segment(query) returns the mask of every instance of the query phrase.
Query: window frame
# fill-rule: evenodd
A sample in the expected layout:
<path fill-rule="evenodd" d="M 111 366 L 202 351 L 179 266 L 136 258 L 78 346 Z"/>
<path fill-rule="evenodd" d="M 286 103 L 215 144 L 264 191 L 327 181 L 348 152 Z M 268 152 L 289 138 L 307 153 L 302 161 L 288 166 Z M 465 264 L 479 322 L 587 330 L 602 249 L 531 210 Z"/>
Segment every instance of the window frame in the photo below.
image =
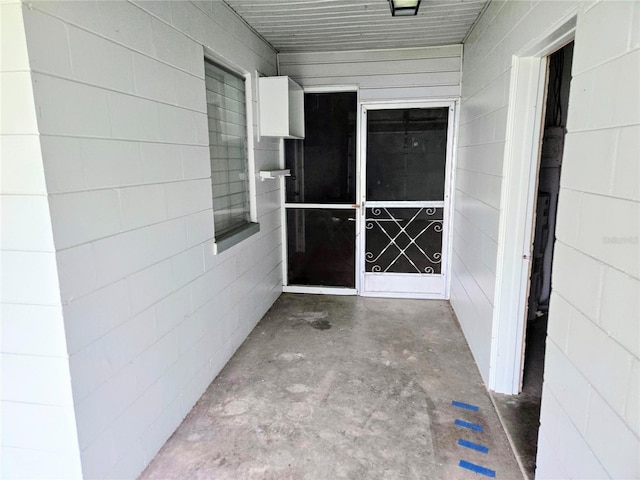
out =
<path fill-rule="evenodd" d="M 202 63 L 205 94 L 205 105 L 207 128 L 209 132 L 208 103 L 206 99 L 207 80 L 204 67 L 207 62 L 243 80 L 245 93 L 246 139 L 247 185 L 247 194 L 249 206 L 249 222 L 226 233 L 220 237 L 216 237 L 216 230 L 213 204 L 212 202 L 213 238 L 213 254 L 217 255 L 231 248 L 256 234 L 260 231 L 260 226 L 257 220 L 256 191 L 256 178 L 254 140 L 255 129 L 253 120 L 254 116 L 253 93 L 257 76 L 243 70 L 205 49 Z M 211 144 L 207 136 L 207 145 L 209 149 L 209 163 L 211 166 Z M 213 185 L 211 185 L 211 197 L 213 202 Z"/>

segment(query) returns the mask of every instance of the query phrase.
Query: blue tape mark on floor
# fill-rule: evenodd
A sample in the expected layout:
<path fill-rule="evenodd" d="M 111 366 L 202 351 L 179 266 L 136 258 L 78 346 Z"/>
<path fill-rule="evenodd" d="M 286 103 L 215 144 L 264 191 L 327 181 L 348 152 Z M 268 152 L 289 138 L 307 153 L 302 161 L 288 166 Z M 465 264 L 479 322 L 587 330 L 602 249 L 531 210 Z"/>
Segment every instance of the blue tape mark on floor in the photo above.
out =
<path fill-rule="evenodd" d="M 452 401 L 453 406 L 472 411 L 478 411 L 480 407 L 473 405 L 462 402 L 456 401 Z"/>
<path fill-rule="evenodd" d="M 475 450 L 482 453 L 488 453 L 489 451 L 488 447 L 472 442 L 463 439 L 459 439 L 458 441 L 458 445 Z"/>
<path fill-rule="evenodd" d="M 461 467 L 489 477 L 495 478 L 496 474 L 495 471 L 479 465 L 474 464 L 470 462 L 464 460 L 460 460 L 459 465 Z"/>
<path fill-rule="evenodd" d="M 481 432 L 483 431 L 483 427 L 480 425 L 465 421 L 457 419 L 456 418 L 455 423 L 456 425 L 476 431 Z"/>

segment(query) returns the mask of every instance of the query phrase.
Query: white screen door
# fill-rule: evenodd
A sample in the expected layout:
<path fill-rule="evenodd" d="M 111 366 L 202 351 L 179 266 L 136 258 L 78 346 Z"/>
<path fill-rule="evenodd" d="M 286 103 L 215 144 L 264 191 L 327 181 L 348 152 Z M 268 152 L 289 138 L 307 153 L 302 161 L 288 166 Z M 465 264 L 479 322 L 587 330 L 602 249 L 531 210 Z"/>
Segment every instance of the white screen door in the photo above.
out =
<path fill-rule="evenodd" d="M 448 245 L 450 192 L 449 193 L 454 108 L 452 103 L 436 104 L 405 104 L 365 105 L 362 110 L 361 165 L 361 219 L 362 225 L 360 243 L 361 295 L 386 296 L 416 298 L 447 298 Z"/>

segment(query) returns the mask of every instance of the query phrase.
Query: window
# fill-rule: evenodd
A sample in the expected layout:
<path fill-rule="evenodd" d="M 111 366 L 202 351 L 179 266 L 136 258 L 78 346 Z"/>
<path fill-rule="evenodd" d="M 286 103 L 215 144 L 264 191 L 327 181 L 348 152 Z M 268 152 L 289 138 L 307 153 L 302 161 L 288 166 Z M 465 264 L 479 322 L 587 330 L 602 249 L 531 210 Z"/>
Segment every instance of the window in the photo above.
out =
<path fill-rule="evenodd" d="M 216 254 L 238 243 L 259 230 L 259 225 L 251 222 L 247 136 L 247 123 L 245 85 L 245 79 L 234 73 L 205 59 L 205 76 L 209 137 L 215 235 Z"/>

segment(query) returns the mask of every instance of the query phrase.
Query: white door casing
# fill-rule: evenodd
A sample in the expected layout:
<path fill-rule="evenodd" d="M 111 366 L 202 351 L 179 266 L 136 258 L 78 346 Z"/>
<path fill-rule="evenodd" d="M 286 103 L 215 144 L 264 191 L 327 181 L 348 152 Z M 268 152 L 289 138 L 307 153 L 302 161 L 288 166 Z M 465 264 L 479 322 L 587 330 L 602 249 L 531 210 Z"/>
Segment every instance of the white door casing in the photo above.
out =
<path fill-rule="evenodd" d="M 547 56 L 568 43 L 574 38 L 578 5 L 553 27 L 531 42 L 513 57 L 511 75 L 501 203 L 499 235 L 491 351 L 488 386 L 490 390 L 507 394 L 517 394 L 521 390 L 524 360 L 526 314 L 529 286 L 530 258 L 532 249 L 534 213 L 536 201 L 539 159 L 546 88 Z"/>

